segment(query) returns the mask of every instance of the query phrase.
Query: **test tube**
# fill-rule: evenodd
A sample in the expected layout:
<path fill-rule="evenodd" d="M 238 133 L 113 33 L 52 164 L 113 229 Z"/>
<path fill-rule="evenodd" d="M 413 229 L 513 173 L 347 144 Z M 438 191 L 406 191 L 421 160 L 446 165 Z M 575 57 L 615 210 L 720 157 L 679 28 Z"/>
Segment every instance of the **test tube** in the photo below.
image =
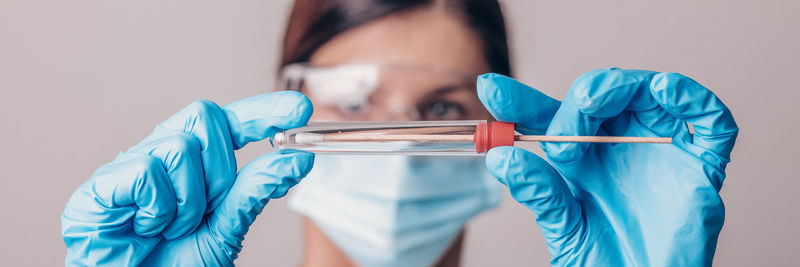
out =
<path fill-rule="evenodd" d="M 490 149 L 499 146 L 514 146 L 515 142 L 580 142 L 603 143 L 641 143 L 670 144 L 673 140 L 668 137 L 593 136 L 515 135 L 514 123 L 500 122 L 488 122 L 484 120 L 468 120 L 464 121 L 420 121 L 398 122 L 312 122 L 307 126 L 276 133 L 271 142 L 274 149 L 291 149 L 302 150 L 317 153 L 355 154 L 441 155 L 482 155 Z"/>
<path fill-rule="evenodd" d="M 476 150 L 474 139 L 475 134 L 481 125 L 487 125 L 487 120 L 466 120 L 464 121 L 418 121 L 396 122 L 311 122 L 306 126 L 277 133 L 270 142 L 274 149 L 295 149 L 318 153 L 355 154 L 388 154 L 411 155 L 480 155 L 483 151 Z"/>

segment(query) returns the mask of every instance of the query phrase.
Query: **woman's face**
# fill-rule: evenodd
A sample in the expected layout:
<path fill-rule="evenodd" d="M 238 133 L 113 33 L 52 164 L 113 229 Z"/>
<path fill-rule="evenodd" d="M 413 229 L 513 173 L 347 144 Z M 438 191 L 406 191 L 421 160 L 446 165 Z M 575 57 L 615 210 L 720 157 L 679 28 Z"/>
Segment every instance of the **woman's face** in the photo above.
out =
<path fill-rule="evenodd" d="M 478 36 L 461 21 L 441 8 L 433 7 L 394 14 L 362 25 L 338 35 L 315 52 L 308 63 L 312 66 L 338 66 L 351 63 L 374 63 L 380 70 L 374 91 L 365 95 L 368 104 L 345 108 L 334 104 L 338 100 L 322 94 L 315 94 L 313 90 L 303 89 L 314 105 L 312 120 L 342 121 L 407 120 L 445 120 L 486 119 L 490 117 L 478 100 L 475 89 L 476 76 L 489 71 Z"/>

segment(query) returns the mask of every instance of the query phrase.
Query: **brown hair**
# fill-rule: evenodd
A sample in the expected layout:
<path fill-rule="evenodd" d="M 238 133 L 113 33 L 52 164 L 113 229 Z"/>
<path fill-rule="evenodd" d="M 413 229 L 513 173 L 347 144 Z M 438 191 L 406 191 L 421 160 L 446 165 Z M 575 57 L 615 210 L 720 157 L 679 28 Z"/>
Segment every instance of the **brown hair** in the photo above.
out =
<path fill-rule="evenodd" d="M 294 4 L 288 21 L 283 43 L 283 53 L 279 69 L 289 64 L 308 61 L 313 53 L 324 44 L 340 33 L 368 22 L 394 13 L 432 5 L 436 0 L 297 0 Z M 511 76 L 511 71 L 505 24 L 499 4 L 496 0 L 444 0 L 448 8 L 465 21 L 467 25 L 477 33 L 483 42 L 483 51 L 491 72 Z"/>

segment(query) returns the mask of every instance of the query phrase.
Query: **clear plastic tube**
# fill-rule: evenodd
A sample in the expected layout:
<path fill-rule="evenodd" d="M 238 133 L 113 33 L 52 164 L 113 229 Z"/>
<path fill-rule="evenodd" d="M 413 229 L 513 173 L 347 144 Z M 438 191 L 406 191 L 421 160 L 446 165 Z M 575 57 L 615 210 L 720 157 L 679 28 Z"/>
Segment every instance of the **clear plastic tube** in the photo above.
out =
<path fill-rule="evenodd" d="M 277 133 L 270 142 L 274 149 L 294 149 L 320 153 L 353 154 L 389 154 L 412 155 L 482 155 L 490 149 L 499 146 L 513 146 L 518 142 L 579 142 L 602 143 L 642 143 L 671 144 L 673 140 L 669 137 L 591 136 L 515 135 L 515 124 L 506 122 L 488 122 L 484 120 L 472 120 L 468 121 L 422 121 L 400 122 L 311 122 L 308 126 Z"/>
<path fill-rule="evenodd" d="M 399 122 L 311 122 L 308 126 L 277 133 L 270 142 L 274 149 L 295 149 L 318 153 L 355 154 L 389 154 L 412 155 L 482 155 L 477 150 L 473 138 L 479 125 L 486 125 L 486 120 L 470 120 L 466 121 L 421 121 Z"/>

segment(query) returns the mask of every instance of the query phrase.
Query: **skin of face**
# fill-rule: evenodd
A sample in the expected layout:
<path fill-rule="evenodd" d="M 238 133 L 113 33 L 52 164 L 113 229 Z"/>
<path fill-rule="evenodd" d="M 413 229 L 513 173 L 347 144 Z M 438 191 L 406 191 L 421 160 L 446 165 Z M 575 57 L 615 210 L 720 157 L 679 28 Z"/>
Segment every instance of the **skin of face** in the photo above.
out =
<path fill-rule="evenodd" d="M 390 15 L 367 23 L 342 33 L 324 45 L 312 55 L 309 64 L 313 66 L 332 66 L 360 61 L 419 66 L 421 70 L 436 69 L 473 75 L 466 80 L 452 76 L 413 71 L 418 74 L 402 71 L 381 76 L 380 88 L 370 96 L 370 102 L 374 103 L 368 116 L 345 116 L 335 108 L 315 104 L 311 120 L 331 120 L 335 121 L 388 119 L 401 121 L 414 119 L 407 114 L 392 115 L 389 111 L 400 108 L 424 106 L 432 102 L 451 102 L 462 106 L 463 112 L 453 113 L 452 109 L 439 107 L 439 113 L 446 116 L 423 115 L 421 119 L 484 119 L 491 117 L 478 100 L 474 87 L 476 76 L 489 71 L 479 37 L 457 17 L 445 10 L 443 6 L 436 4 L 431 7 L 426 7 Z M 304 255 L 301 266 L 355 266 L 337 246 L 308 218 L 304 218 Z M 464 230 L 441 257 L 435 266 L 458 266 Z M 325 102 L 308 93 L 311 103 Z"/>

